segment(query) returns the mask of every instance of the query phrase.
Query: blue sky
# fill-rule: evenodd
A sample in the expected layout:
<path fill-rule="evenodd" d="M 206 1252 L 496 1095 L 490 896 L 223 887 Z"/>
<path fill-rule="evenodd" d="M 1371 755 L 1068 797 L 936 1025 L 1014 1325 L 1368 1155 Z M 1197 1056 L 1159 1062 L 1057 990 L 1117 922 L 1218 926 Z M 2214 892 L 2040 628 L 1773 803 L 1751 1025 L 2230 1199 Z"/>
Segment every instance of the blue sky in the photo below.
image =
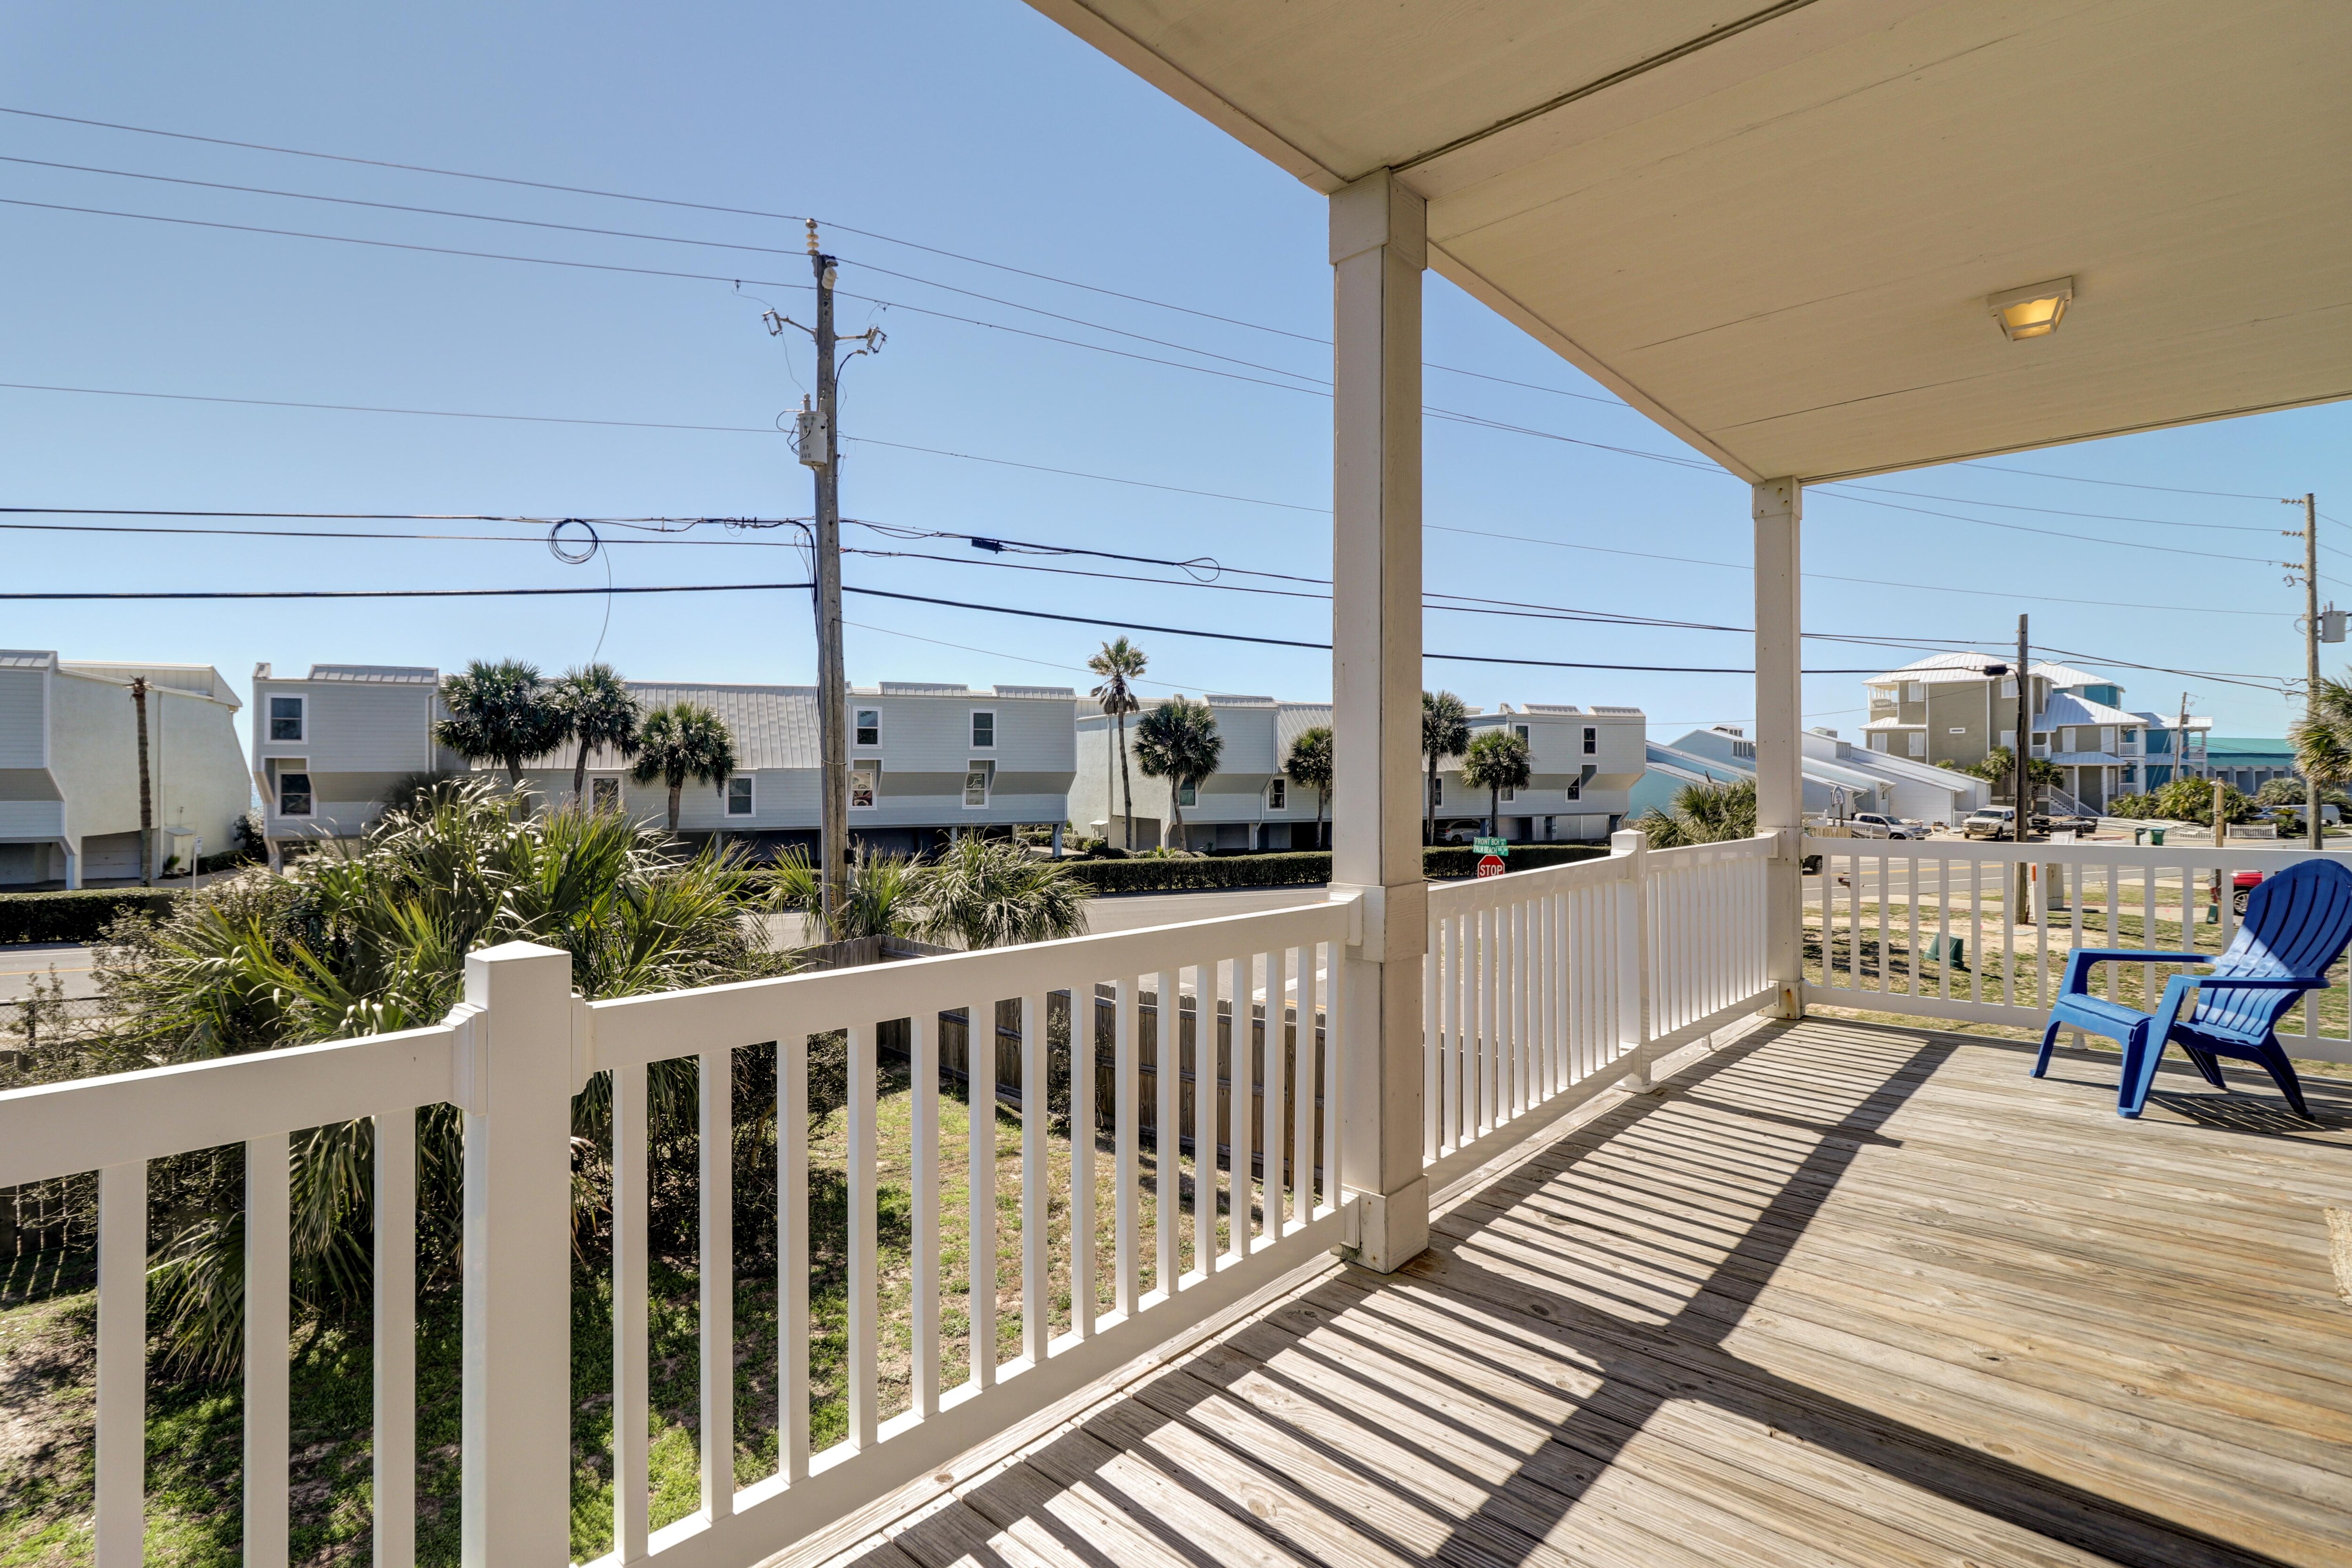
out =
<path fill-rule="evenodd" d="M 0 15 L 0 106 L 820 219 L 843 264 L 844 330 L 881 325 L 889 343 L 845 379 L 845 515 L 882 523 L 1328 576 L 1328 402 L 1236 360 L 1314 378 L 1328 371 L 1318 343 L 1066 287 L 845 231 L 852 227 L 1314 338 L 1328 330 L 1322 201 L 1016 3 L 949 5 L 222 6 L 15 5 Z M 798 223 L 420 174 L 0 114 L 0 153 L 11 158 L 723 243 L 733 249 L 428 216 L 0 162 L 0 208 L 13 307 L 0 321 L 0 381 L 126 392 L 763 428 L 813 384 L 806 342 L 767 333 L 762 310 L 805 311 L 806 272 Z M 2227 733 L 2280 734 L 2289 707 L 2267 691 L 2100 665 L 2102 658 L 2224 672 L 2300 673 L 2299 592 L 2282 583 L 2284 506 L 1956 467 L 1870 482 L 1946 499 L 1871 499 L 2127 543 L 2046 537 L 1817 492 L 1808 498 L 1807 568 L 1806 600 L 1811 629 L 2000 645 L 2028 610 L 2037 637 L 2121 678 L 2131 706 L 2171 710 L 2185 686 Z M 0 388 L 1 505 L 558 516 L 805 516 L 809 479 L 779 436 L 368 414 Z M 460 602 L 5 604 L 0 642 L 82 658 L 214 662 L 243 689 L 256 660 L 438 664 L 515 655 L 556 670 L 594 652 L 642 678 L 806 682 L 814 662 L 804 595 L 626 595 L 599 596 Z M 1431 589 L 1744 627 L 1750 610 L 1746 571 L 1749 544 L 1746 489 L 1725 475 L 1440 421 L 1426 435 Z M 500 542 L 6 533 L 0 578 L 18 589 L 603 586 L 797 581 L 800 559 L 776 531 L 627 544 L 571 567 L 521 525 L 244 522 L 192 525 L 499 533 Z M 2352 519 L 2352 415 L 2339 405 L 2025 455 L 2011 468 L 2265 498 L 2317 489 L 2323 510 Z M 950 563 L 853 555 L 850 584 L 1157 624 L 1322 640 L 1328 626 L 1317 602 L 1003 569 L 957 541 L 905 541 L 851 527 L 851 546 L 955 556 Z M 1432 371 L 1430 404 L 1580 439 L 1674 455 L 1683 447 L 1433 275 L 1426 357 L 1556 393 Z M 852 679 L 1071 683 L 1106 631 L 853 596 L 847 654 Z M 1427 678 L 1472 700 L 1636 704 L 1665 732 L 1750 713 L 1747 677 L 1430 665 Z M 1429 649 L 1628 664 L 1745 666 L 1745 636 L 1446 614 L 1428 617 Z M 1328 655 L 1139 632 L 1160 690 L 1328 694 Z M 62 205 L 748 280 L 742 284 L 484 259 L 52 210 Z M 1809 678 L 1812 722 L 1858 723 L 1856 677 Z M 919 313 L 917 307 L 1230 373 L 1215 376 Z M 903 450 L 913 446 L 1249 499 L 1223 500 Z M 1917 655 L 1812 643 L 1809 666 L 1893 666 Z M 1161 568 L 1028 557 L 1022 563 L 1178 576 Z"/>

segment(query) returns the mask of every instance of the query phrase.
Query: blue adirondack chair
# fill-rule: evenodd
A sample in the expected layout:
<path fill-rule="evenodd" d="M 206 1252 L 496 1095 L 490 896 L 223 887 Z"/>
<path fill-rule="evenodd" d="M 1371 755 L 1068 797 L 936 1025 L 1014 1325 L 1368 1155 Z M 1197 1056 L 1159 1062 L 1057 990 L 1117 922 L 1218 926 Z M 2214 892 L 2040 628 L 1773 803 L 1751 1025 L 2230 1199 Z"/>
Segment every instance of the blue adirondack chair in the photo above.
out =
<path fill-rule="evenodd" d="M 2263 881 L 2252 890 L 2244 919 L 2229 948 L 2218 957 L 2190 952 L 2155 952 L 2128 949 L 2076 949 L 2071 955 L 2062 996 L 2053 1006 L 2032 1076 L 2045 1075 L 2060 1028 L 2071 1026 L 2118 1041 L 2124 1055 L 2117 1110 L 2126 1119 L 2140 1116 L 2167 1043 L 2180 1045 L 2207 1081 L 2227 1089 L 2217 1058 L 2226 1057 L 2255 1061 L 2269 1072 L 2297 1115 L 2310 1120 L 2296 1074 L 2274 1035 L 2277 1022 L 2302 994 L 2328 988 L 2327 973 L 2352 941 L 2352 870 L 2337 862 L 2310 858 Z M 2212 973 L 2170 977 L 2153 1015 L 2088 994 L 2091 966 L 2103 962 L 2151 962 L 2212 965 Z M 2194 1017 L 2181 1016 L 2190 991 L 2200 994 Z"/>

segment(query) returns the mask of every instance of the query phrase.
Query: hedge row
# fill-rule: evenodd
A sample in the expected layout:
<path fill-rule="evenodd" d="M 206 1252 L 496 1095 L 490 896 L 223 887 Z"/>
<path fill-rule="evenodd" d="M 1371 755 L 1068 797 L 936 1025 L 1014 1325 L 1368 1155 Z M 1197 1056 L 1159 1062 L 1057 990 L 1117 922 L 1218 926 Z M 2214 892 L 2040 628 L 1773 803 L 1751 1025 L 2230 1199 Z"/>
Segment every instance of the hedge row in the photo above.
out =
<path fill-rule="evenodd" d="M 1330 879 L 1332 857 L 1328 851 L 1307 851 L 1181 858 L 1065 861 L 1068 873 L 1098 893 L 1168 892 L 1323 884 Z M 1514 845 L 1506 863 L 1511 870 L 1527 870 L 1606 856 L 1605 846 L 1580 845 Z M 1437 847 L 1424 849 L 1425 874 L 1433 880 L 1474 877 L 1479 853 L 1467 847 Z"/>
<path fill-rule="evenodd" d="M 91 942 L 123 912 L 141 912 L 161 920 L 167 912 L 179 891 L 162 889 L 128 888 L 0 895 L 0 944 L 36 942 Z"/>

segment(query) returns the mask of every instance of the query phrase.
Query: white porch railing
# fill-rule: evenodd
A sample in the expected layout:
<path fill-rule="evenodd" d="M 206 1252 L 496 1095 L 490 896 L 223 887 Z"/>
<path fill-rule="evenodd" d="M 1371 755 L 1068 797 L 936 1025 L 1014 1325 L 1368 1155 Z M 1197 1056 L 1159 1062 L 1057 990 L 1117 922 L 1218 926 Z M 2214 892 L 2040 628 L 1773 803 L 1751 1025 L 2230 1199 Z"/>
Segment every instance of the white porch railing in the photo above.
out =
<path fill-rule="evenodd" d="M 2305 848 L 2180 843 L 2149 846 L 1933 840 L 1902 841 L 1806 838 L 1804 854 L 1822 857 L 1822 874 L 1807 878 L 1807 1003 L 2040 1029 L 2063 980 L 2067 953 L 2080 946 L 2218 953 L 2235 935 L 2234 874 L 2275 872 L 2313 855 Z M 2347 1028 L 2343 969 L 2335 988 L 2299 1004 L 2279 1028 L 2288 1054 L 2310 1059 L 2352 1063 L 2352 1032 Z M 2152 963 L 2098 966 L 2091 983 L 2100 994 L 2151 1007 L 2166 979 L 2188 966 Z M 2021 863 L 2031 868 L 2029 911 L 2015 908 L 2015 873 Z M 2352 862 L 2352 852 L 2329 851 L 2323 858 Z"/>
<path fill-rule="evenodd" d="M 1645 1068 L 1650 1060 L 1752 1013 L 1771 998 L 1764 937 L 1765 868 L 1776 843 L 1770 837 L 1663 850 L 1648 850 L 1643 833 L 1615 834 L 1607 858 L 1431 889 L 1424 973 L 1423 1158 L 1439 1177 L 1474 1164 L 1522 1118 L 1538 1110 L 1560 1110 Z"/>
<path fill-rule="evenodd" d="M 519 943 L 468 957 L 466 1005 L 434 1028 L 0 1093 L 0 1187 L 100 1170 L 96 1542 L 99 1568 L 141 1561 L 143 1513 L 147 1162 L 194 1150 L 243 1142 L 247 1168 L 243 1560 L 257 1568 L 286 1563 L 289 1533 L 289 1133 L 331 1123 L 375 1119 L 374 1563 L 406 1568 L 415 1548 L 416 1109 L 447 1100 L 464 1110 L 462 1550 L 467 1564 L 562 1563 L 570 1528 L 572 1105 L 593 1074 L 610 1074 L 614 1099 L 614 1560 L 678 1568 L 743 1568 L 867 1504 L 1232 1304 L 1340 1240 L 1336 1182 L 1342 1041 L 1328 977 L 1344 956 L 1353 909 L 1337 901 L 1232 919 L 588 1005 L 571 994 L 566 955 Z M 658 1530 L 648 1520 L 647 1068 L 687 1056 L 699 1062 L 700 1508 Z M 1000 1002 L 1020 1020 L 1019 1354 L 999 1358 L 996 1140 L 969 1139 L 969 1376 L 942 1386 L 940 1016 L 994 1020 Z M 731 1052 L 777 1042 L 779 1472 L 744 1488 L 735 1484 Z M 848 1061 L 846 1438 L 813 1454 L 807 1054 L 811 1036 L 845 1035 Z M 908 1058 L 911 1261 L 910 1385 L 897 1414 L 885 1411 L 879 1354 L 877 1050 L 885 1025 Z M 1089 998 L 1068 1034 L 1069 1127 L 1049 1150 L 1049 1019 L 1068 1020 L 1070 996 Z M 1110 1215 L 1097 1226 L 1096 1127 L 1105 1135 Z M 1066 1207 L 1049 1200 L 1056 1165 L 1069 1175 Z M 990 1060 L 984 1026 L 968 1059 Z"/>
<path fill-rule="evenodd" d="M 1358 908 L 1346 899 L 1244 917 L 593 1004 L 571 995 L 566 955 L 519 943 L 468 957 L 466 1005 L 432 1028 L 0 1094 L 0 1187 L 100 1170 L 97 1527 L 98 1568 L 137 1563 L 142 1545 L 148 1162 L 242 1142 L 247 1166 L 245 1560 L 256 1568 L 283 1564 L 289 1537 L 289 1146 L 303 1130 L 372 1117 L 375 1123 L 374 1562 L 394 1568 L 414 1561 L 418 1109 L 448 1102 L 464 1111 L 462 1545 L 467 1563 L 555 1563 L 570 1535 L 573 1097 L 607 1074 L 612 1096 L 614 1563 L 743 1568 L 863 1508 L 1234 1304 L 1342 1238 L 1337 1179 L 1349 1047 L 1336 1005 Z M 1770 838 L 1658 852 L 1621 833 L 1607 859 L 1431 889 L 1425 1150 L 1433 1180 L 1768 1000 L 1761 910 Z M 699 1507 L 657 1527 L 650 1516 L 648 1069 L 684 1058 L 697 1064 Z M 776 1363 L 760 1369 L 779 1391 L 774 1474 L 737 1486 L 734 1398 L 737 1332 L 732 1053 L 773 1047 L 777 1063 Z M 813 1452 L 812 1194 L 807 1061 L 813 1036 L 846 1041 L 846 1232 L 845 1353 L 824 1391 L 834 1445 Z M 942 1136 L 941 1083 L 959 1065 L 1022 1106 L 1014 1224 L 1001 1247 L 994 1140 Z M 912 1211 L 902 1271 L 886 1278 L 877 1219 L 887 1163 Z M 966 1335 L 943 1327 L 942 1236 L 967 1252 Z M 877 1112 L 886 1052 L 905 1056 L 905 1130 L 885 1149 Z M 1017 1353 L 1000 1355 L 999 1272 L 1018 1258 Z M 940 1194 L 958 1177 L 971 1194 L 964 1213 L 941 1215 Z M 1048 1110 L 1066 1070 L 1067 1134 Z M 884 1378 L 885 1342 L 905 1373 Z"/>

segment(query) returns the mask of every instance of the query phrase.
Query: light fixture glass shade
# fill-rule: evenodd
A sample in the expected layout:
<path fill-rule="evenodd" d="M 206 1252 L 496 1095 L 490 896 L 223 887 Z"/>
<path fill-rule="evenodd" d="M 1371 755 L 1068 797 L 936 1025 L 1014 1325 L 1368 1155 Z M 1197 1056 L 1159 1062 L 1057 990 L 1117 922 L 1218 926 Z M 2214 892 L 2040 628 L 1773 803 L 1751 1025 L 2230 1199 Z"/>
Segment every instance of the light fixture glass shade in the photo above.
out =
<path fill-rule="evenodd" d="M 2052 335 L 2057 330 L 2074 290 L 2072 277 L 1990 295 L 1987 302 L 1990 310 L 2011 342 Z"/>

